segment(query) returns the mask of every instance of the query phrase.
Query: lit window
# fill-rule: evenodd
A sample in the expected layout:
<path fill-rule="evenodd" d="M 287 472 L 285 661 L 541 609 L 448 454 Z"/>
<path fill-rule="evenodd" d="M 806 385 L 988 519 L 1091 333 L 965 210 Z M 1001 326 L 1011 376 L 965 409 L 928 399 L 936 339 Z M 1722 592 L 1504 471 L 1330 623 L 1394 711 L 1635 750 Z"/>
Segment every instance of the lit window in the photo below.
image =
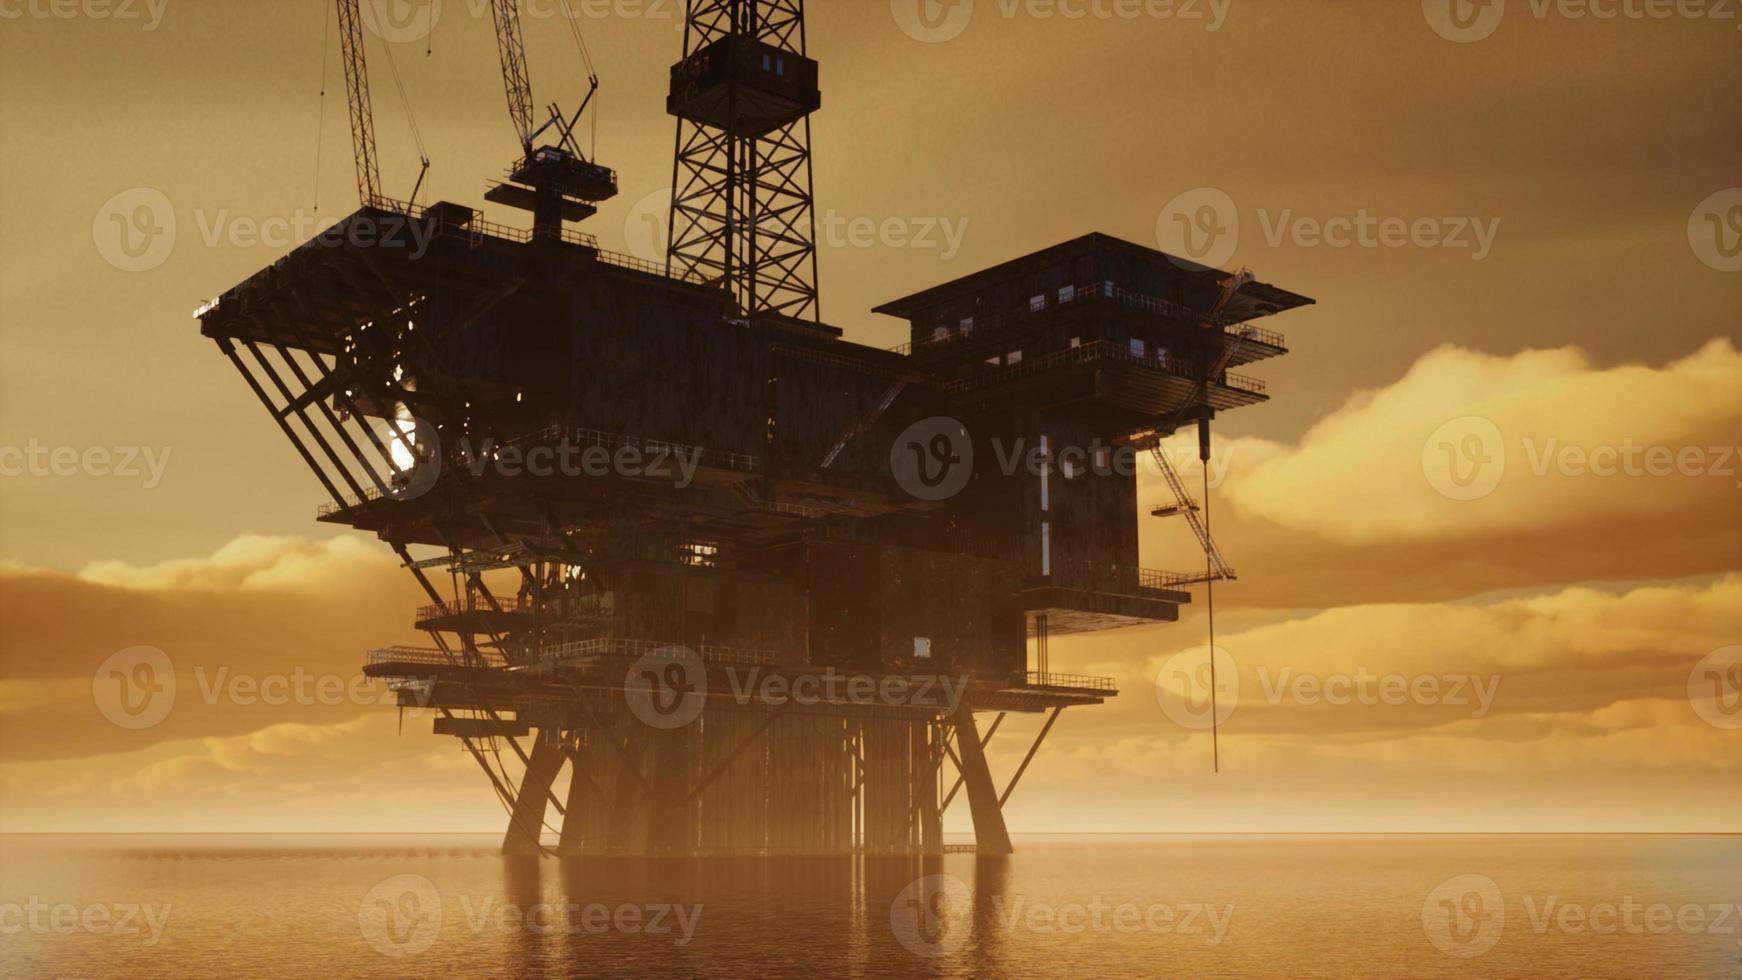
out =
<path fill-rule="evenodd" d="M 939 326 L 934 328 L 932 335 L 933 341 L 939 341 L 947 339 L 950 335 L 949 328 L 945 326 Z"/>
<path fill-rule="evenodd" d="M 711 542 L 695 541 L 684 541 L 679 548 L 680 561 L 686 566 L 711 568 L 715 566 L 718 552 L 718 546 Z"/>
<path fill-rule="evenodd" d="M 1006 365 L 1014 366 L 1021 363 L 1024 353 L 1020 350 L 1014 350 L 1007 354 L 1005 360 Z"/>
<path fill-rule="evenodd" d="M 1140 358 L 1146 356 L 1147 352 L 1145 341 L 1140 338 L 1131 338 L 1129 342 L 1129 348 L 1132 355 Z"/>
<path fill-rule="evenodd" d="M 1079 348 L 1082 346 L 1081 338 L 1077 336 L 1070 337 L 1070 348 L 1074 349 Z"/>
<path fill-rule="evenodd" d="M 971 335 L 974 327 L 974 318 L 970 316 L 960 320 L 959 325 L 959 331 L 961 335 L 966 336 Z"/>
<path fill-rule="evenodd" d="M 932 656 L 932 640 L 928 637 L 915 636 L 913 643 L 913 654 L 916 659 L 930 659 Z"/>
<path fill-rule="evenodd" d="M 1045 294 L 1038 294 L 1030 298 L 1030 312 L 1040 312 L 1045 310 L 1046 306 L 1046 298 Z"/>
<path fill-rule="evenodd" d="M 1075 289 L 1074 285 L 1067 285 L 1058 289 L 1058 297 L 1060 304 L 1073 302 L 1075 296 Z"/>

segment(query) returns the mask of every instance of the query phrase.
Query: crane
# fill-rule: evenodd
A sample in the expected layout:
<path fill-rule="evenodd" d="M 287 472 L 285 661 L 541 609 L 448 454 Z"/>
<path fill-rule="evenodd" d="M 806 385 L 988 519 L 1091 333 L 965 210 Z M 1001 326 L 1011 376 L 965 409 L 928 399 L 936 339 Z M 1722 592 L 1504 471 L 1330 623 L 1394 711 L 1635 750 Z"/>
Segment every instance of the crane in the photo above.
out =
<path fill-rule="evenodd" d="M 363 206 L 389 210 L 401 210 L 401 206 L 383 195 L 382 191 L 365 48 L 365 36 L 360 7 L 361 0 L 336 0 L 339 25 L 339 41 L 344 73 L 360 199 Z M 422 168 L 409 200 L 414 202 L 431 165 L 408 101 L 405 106 L 420 157 Z M 387 55 L 397 85 L 398 72 L 389 47 Z M 405 96 L 403 85 L 399 84 L 402 100 Z"/>
<path fill-rule="evenodd" d="M 382 199 L 372 111 L 359 0 L 337 0 L 341 53 L 361 204 L 374 207 Z"/>
<path fill-rule="evenodd" d="M 589 89 L 574 113 L 567 117 L 553 101 L 548 108 L 550 118 L 535 128 L 532 90 L 517 0 L 492 0 L 492 13 L 510 117 L 521 145 L 521 156 L 510 171 L 508 181 L 495 185 L 485 195 L 485 199 L 532 212 L 534 219 L 534 233 L 537 238 L 559 238 L 564 220 L 581 220 L 596 212 L 595 204 L 617 194 L 616 173 L 589 160 L 575 138 L 574 129 L 597 91 L 600 83 L 574 17 L 566 18 L 588 70 Z M 553 129 L 556 135 L 553 145 L 537 146 L 539 138 Z"/>

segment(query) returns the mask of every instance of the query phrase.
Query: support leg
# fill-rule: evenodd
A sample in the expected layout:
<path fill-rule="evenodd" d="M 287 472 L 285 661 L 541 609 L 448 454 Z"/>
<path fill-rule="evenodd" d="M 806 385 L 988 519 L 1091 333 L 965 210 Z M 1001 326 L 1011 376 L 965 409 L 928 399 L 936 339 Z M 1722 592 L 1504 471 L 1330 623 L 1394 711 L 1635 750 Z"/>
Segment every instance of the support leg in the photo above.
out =
<path fill-rule="evenodd" d="M 1012 854 L 1013 849 L 1002 814 L 998 792 L 992 782 L 980 737 L 969 705 L 963 704 L 955 715 L 957 741 L 976 839 L 977 851 L 983 854 Z"/>
<path fill-rule="evenodd" d="M 534 741 L 533 749 L 514 804 L 510 823 L 503 845 L 503 854 L 541 854 L 540 838 L 551 787 L 566 755 L 560 741 L 546 738 L 541 729 Z"/>

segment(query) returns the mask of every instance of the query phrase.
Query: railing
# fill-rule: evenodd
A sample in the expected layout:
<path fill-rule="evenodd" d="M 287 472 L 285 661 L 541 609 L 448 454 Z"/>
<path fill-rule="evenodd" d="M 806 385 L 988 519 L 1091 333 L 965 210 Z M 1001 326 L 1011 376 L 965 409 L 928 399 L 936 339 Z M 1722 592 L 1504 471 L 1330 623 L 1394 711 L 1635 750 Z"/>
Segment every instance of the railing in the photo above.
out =
<path fill-rule="evenodd" d="M 360 507 L 367 503 L 386 499 L 387 493 L 379 487 L 367 487 L 361 496 L 354 494 L 346 494 L 339 501 L 323 503 L 318 508 L 317 517 L 323 518 Z"/>
<path fill-rule="evenodd" d="M 1203 579 L 1201 574 L 1178 572 L 1130 566 L 1104 565 L 1074 562 L 1053 562 L 1050 574 L 1042 577 L 1047 583 L 1067 588 L 1080 588 L 1095 591 L 1110 591 L 1135 587 L 1162 590 L 1173 589 L 1193 584 Z"/>
<path fill-rule="evenodd" d="M 776 662 L 779 656 L 776 651 L 708 645 L 692 648 L 664 641 L 621 638 L 597 638 L 546 647 L 541 654 L 542 660 L 560 662 L 593 657 L 613 656 L 620 657 L 649 657 L 676 660 L 692 657 L 708 662 L 751 665 L 769 665 Z"/>
<path fill-rule="evenodd" d="M 443 602 L 420 607 L 417 612 L 417 623 L 448 616 L 478 613 L 530 613 L 536 611 L 538 603 L 530 597 L 498 598 L 494 605 L 482 598 L 472 598 L 462 601 Z"/>
<path fill-rule="evenodd" d="M 508 445 L 523 448 L 528 446 L 557 444 L 601 447 L 610 449 L 633 448 L 642 451 L 666 452 L 682 458 L 695 458 L 700 465 L 718 469 L 728 469 L 751 473 L 760 472 L 761 464 L 757 457 L 650 439 L 640 439 L 622 434 L 576 427 L 566 427 L 551 425 L 540 431 L 521 436 L 509 441 Z"/>
<path fill-rule="evenodd" d="M 429 216 L 430 208 L 416 206 L 406 202 L 379 196 L 368 205 L 379 210 L 395 212 L 411 218 L 430 221 L 433 234 L 466 239 L 472 247 L 477 247 L 488 237 L 524 244 L 534 240 L 534 231 L 488 221 L 475 214 L 464 226 Z M 692 270 L 668 272 L 664 264 L 635 256 L 601 249 L 594 235 L 565 227 L 560 234 L 562 242 L 581 246 L 595 251 L 600 260 L 608 264 L 699 285 L 708 285 L 710 280 Z"/>
<path fill-rule="evenodd" d="M 598 258 L 605 263 L 649 274 L 686 282 L 697 285 L 711 285 L 713 281 L 693 270 L 669 271 L 665 263 L 652 261 L 637 256 L 599 249 Z"/>
<path fill-rule="evenodd" d="M 1117 693 L 1116 679 L 1111 677 L 1084 675 L 1047 673 L 1028 671 L 1025 675 L 1024 686 L 1042 688 Z"/>
<path fill-rule="evenodd" d="M 1018 364 L 990 368 L 976 377 L 955 382 L 950 386 L 958 390 L 967 390 L 997 384 L 1047 371 L 1060 366 L 1099 360 L 1117 360 L 1164 372 L 1191 381 L 1200 380 L 1189 367 L 1168 357 L 1165 351 L 1139 354 L 1106 341 L 1094 341 L 1089 343 L 1023 360 Z M 1214 384 L 1263 396 L 1267 390 L 1265 381 L 1229 372 L 1219 379 L 1212 379 Z"/>
<path fill-rule="evenodd" d="M 373 666 L 388 664 L 406 664 L 443 667 L 461 666 L 466 667 L 504 667 L 506 662 L 499 655 L 480 652 L 475 656 L 459 651 L 450 655 L 441 649 L 398 646 L 373 649 L 366 654 L 366 665 Z"/>
<path fill-rule="evenodd" d="M 1058 308 L 1089 301 L 1106 300 L 1128 308 L 1152 313 L 1189 323 L 1208 323 L 1226 328 L 1230 333 L 1244 334 L 1249 342 L 1255 342 L 1281 349 L 1287 347 L 1284 335 L 1279 332 L 1258 327 L 1217 314 L 1200 314 L 1183 305 L 1163 298 L 1135 292 L 1108 282 L 1098 282 L 1071 287 L 1068 299 L 1058 293 L 1048 294 L 1046 305 L 1039 309 L 1027 306 L 1011 309 L 985 316 L 972 317 L 966 329 L 959 325 L 948 328 L 948 333 L 888 348 L 893 352 L 910 355 L 970 339 L 983 332 L 1001 330 L 1010 323 L 1042 315 Z"/>

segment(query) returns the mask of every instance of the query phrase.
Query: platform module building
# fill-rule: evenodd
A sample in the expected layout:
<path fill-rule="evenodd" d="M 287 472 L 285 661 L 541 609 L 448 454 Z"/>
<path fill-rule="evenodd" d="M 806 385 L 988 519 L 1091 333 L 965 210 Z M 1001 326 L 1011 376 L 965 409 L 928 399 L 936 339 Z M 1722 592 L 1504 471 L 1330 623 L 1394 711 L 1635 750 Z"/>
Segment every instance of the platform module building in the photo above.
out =
<path fill-rule="evenodd" d="M 1195 584 L 1230 576 L 1158 442 L 1171 433 L 1267 398 L 1263 383 L 1237 370 L 1286 351 L 1282 336 L 1254 322 L 1311 302 L 1302 296 L 1103 235 L 1088 235 L 885 304 L 877 311 L 910 321 L 910 341 L 893 351 L 855 344 L 815 317 L 813 246 L 748 264 L 736 256 L 745 212 L 706 228 L 739 187 L 678 189 L 671 257 L 664 265 L 612 253 L 565 224 L 552 192 L 527 189 L 532 231 L 491 223 L 471 207 L 446 201 L 423 207 L 378 199 L 203 307 L 198 317 L 329 495 L 319 520 L 377 535 L 421 582 L 429 602 L 411 614 L 429 645 L 373 650 L 365 665 L 478 761 L 510 813 L 506 851 L 538 852 L 548 828 L 563 851 L 668 854 L 934 853 L 943 850 L 942 812 L 965 795 L 981 852 L 1011 850 L 1001 809 L 1062 710 L 1113 697 L 1113 681 L 1051 671 L 1048 635 L 1172 622 Z M 746 39 L 741 28 L 694 48 L 672 77 L 682 159 L 687 125 L 733 155 L 732 139 L 793 144 L 815 105 L 815 68 L 788 34 Z M 1135 457 L 1152 451 L 1179 500 L 1152 518 L 1190 520 L 1210 554 L 1183 555 L 1181 573 L 1141 568 Z M 1009 712 L 1046 714 L 1045 725 L 1003 787 L 995 785 L 983 749 Z M 733 93 L 782 51 L 795 57 L 760 102 Z"/>

